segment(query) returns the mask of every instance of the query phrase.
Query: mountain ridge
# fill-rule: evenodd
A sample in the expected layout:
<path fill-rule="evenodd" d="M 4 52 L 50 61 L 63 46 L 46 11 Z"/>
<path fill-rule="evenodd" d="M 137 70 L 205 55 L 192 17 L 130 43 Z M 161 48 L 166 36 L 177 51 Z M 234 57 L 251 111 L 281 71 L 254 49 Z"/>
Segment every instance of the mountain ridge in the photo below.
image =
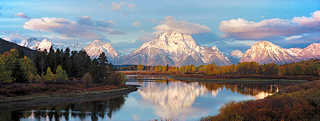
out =
<path fill-rule="evenodd" d="M 198 45 L 190 34 L 185 34 L 178 32 L 164 32 L 156 34 L 156 38 L 151 41 L 144 43 L 137 49 L 128 55 L 121 57 L 122 64 L 133 64 L 156 65 L 178 65 L 176 66 L 193 64 L 195 65 L 208 64 L 214 62 L 218 65 L 226 65 L 231 64 L 227 57 L 224 56 L 222 52 L 221 52 L 215 47 L 203 47 Z M 211 58 L 206 57 L 210 56 Z"/>
<path fill-rule="evenodd" d="M 280 46 L 276 45 L 271 42 L 267 41 L 259 41 L 252 45 L 250 49 L 246 51 L 242 57 L 241 56 L 240 62 L 256 62 L 260 64 L 274 63 L 279 64 L 286 64 L 299 61 L 313 59 L 320 59 L 320 43 L 315 43 L 311 44 L 305 48 L 291 48 L 285 49 L 287 48 L 281 48 Z"/>

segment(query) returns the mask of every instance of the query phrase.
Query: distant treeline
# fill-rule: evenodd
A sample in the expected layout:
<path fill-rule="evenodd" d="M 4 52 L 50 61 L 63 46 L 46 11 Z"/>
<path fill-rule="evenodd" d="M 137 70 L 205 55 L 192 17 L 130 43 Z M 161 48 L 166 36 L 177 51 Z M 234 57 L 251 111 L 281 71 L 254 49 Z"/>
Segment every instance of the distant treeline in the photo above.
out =
<path fill-rule="evenodd" d="M 320 60 L 309 60 L 307 61 L 303 61 L 295 63 L 288 64 L 282 65 L 273 64 L 273 63 L 269 64 L 265 64 L 261 65 L 255 62 L 244 62 L 236 64 L 223 66 L 218 66 L 215 64 L 201 65 L 199 66 L 189 65 L 177 67 L 175 66 L 149 66 L 139 65 L 137 66 L 137 70 L 144 70 L 158 72 L 180 73 L 186 73 L 184 74 L 193 73 L 199 73 L 207 75 L 235 75 L 233 74 L 242 75 L 256 74 L 265 75 L 277 75 L 282 76 L 289 75 L 287 76 L 294 75 L 307 75 L 320 76 Z"/>
<path fill-rule="evenodd" d="M 108 62 L 106 55 L 103 53 L 97 58 L 91 59 L 85 51 L 72 51 L 68 48 L 64 50 L 60 49 L 55 50 L 51 48 L 49 51 L 35 52 L 31 58 L 26 57 L 23 52 L 18 49 L 13 49 L 0 55 L 0 83 L 22 82 L 43 81 L 51 81 L 78 80 L 83 79 L 89 81 L 93 81 L 94 83 L 98 83 L 105 82 L 111 76 L 116 76 L 120 78 L 120 75 L 113 75 L 112 64 Z M 118 84 L 120 82 L 109 82 Z"/>

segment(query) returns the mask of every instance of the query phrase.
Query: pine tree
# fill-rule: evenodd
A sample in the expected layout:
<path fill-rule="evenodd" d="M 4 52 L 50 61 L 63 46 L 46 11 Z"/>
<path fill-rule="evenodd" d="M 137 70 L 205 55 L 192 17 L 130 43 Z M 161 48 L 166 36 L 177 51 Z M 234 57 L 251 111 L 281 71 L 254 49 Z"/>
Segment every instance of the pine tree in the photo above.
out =
<path fill-rule="evenodd" d="M 63 70 L 61 65 L 58 65 L 57 69 L 56 70 L 56 77 L 55 75 L 56 79 L 56 80 L 61 81 L 63 81 L 68 80 L 68 76 L 66 72 Z"/>
<path fill-rule="evenodd" d="M 21 69 L 24 74 L 25 78 L 29 81 L 34 81 L 36 77 L 35 77 L 37 74 L 37 70 L 31 59 L 30 59 L 25 56 L 25 57 L 19 60 L 20 66 L 21 64 Z"/>
<path fill-rule="evenodd" d="M 0 54 L 0 83 L 11 83 L 13 80 L 12 76 L 11 78 L 12 72 L 6 69 L 6 64 L 5 66 L 4 61 L 1 56 Z"/>

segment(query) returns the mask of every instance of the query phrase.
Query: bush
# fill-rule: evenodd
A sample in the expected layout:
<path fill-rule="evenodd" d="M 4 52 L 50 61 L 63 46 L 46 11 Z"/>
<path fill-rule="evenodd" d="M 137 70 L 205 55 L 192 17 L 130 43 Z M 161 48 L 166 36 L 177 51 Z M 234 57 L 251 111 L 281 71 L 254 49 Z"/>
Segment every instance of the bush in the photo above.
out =
<path fill-rule="evenodd" d="M 93 80 L 93 77 L 92 76 L 88 71 L 82 78 L 81 80 L 84 81 L 85 85 L 86 83 L 86 88 L 90 87 L 89 86 L 89 84 L 91 84 Z"/>
<path fill-rule="evenodd" d="M 48 66 L 46 74 L 43 76 L 44 81 L 51 81 L 55 80 L 55 76 L 51 70 L 50 66 L 49 68 Z"/>
<path fill-rule="evenodd" d="M 233 103 L 228 104 L 220 109 L 220 113 L 216 116 L 204 118 L 201 120 L 206 121 L 221 121 L 225 120 L 240 121 L 244 120 L 247 121 L 266 121 L 277 120 L 300 121 L 307 120 L 314 121 L 319 120 L 320 116 L 320 91 L 319 87 L 320 85 L 320 81 L 315 81 L 307 83 L 289 87 L 286 90 L 290 93 L 281 94 L 277 94 L 261 100 L 241 102 L 237 103 L 231 102 Z"/>
<path fill-rule="evenodd" d="M 125 74 L 121 73 L 113 72 L 115 73 L 112 73 L 110 77 L 107 81 L 107 83 L 114 85 L 121 86 L 119 85 L 124 85 L 127 79 Z"/>

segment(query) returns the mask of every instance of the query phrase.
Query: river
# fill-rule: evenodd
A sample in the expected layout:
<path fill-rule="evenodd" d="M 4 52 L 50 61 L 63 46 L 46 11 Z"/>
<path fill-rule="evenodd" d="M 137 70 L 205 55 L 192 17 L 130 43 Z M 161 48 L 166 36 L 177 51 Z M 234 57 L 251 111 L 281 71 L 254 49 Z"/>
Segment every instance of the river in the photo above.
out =
<path fill-rule="evenodd" d="M 233 84 L 210 82 L 189 82 L 181 80 L 177 80 L 163 76 L 128 76 L 129 79 L 127 84 L 132 85 L 140 85 L 138 91 L 110 99 L 104 99 L 102 96 L 101 99 L 95 101 L 74 103 L 70 104 L 65 104 L 43 107 L 36 107 L 31 109 L 27 109 L 14 111 L 4 111 L 0 112 L 0 119 L 3 120 L 38 121 L 110 121 L 128 121 L 171 120 L 184 120 L 188 121 L 199 120 L 203 117 L 211 115 L 215 115 L 219 113 L 219 109 L 224 105 L 233 101 L 237 102 L 241 101 L 261 99 L 273 94 L 279 90 L 283 85 L 278 84 Z"/>

